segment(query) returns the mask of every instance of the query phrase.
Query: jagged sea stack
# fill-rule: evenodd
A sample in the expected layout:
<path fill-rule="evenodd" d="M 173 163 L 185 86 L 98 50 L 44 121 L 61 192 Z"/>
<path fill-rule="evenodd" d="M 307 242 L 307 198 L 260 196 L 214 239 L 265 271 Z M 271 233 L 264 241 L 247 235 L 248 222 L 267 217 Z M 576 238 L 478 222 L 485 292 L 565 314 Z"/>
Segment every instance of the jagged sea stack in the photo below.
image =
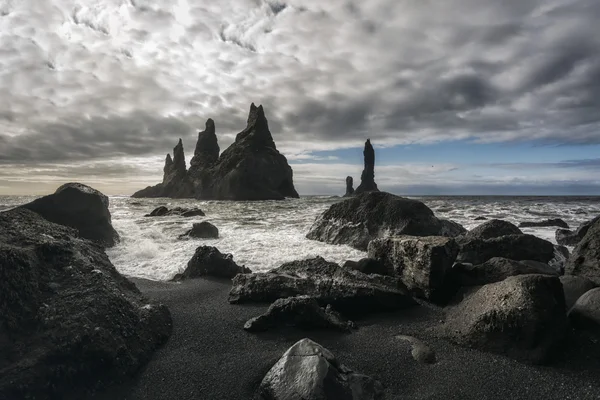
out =
<path fill-rule="evenodd" d="M 364 169 L 361 175 L 361 184 L 357 188 L 354 193 L 356 195 L 366 192 L 379 191 L 375 182 L 374 179 L 375 152 L 371 144 L 370 139 L 367 139 L 363 153 L 364 155 Z"/>
<path fill-rule="evenodd" d="M 199 133 L 194 155 L 190 163 L 190 168 L 188 172 L 189 177 L 192 182 L 194 189 L 194 197 L 199 198 L 212 198 L 211 190 L 213 183 L 213 174 L 212 169 L 217 163 L 219 159 L 220 148 L 217 140 L 215 124 L 213 120 L 209 118 L 206 122 L 205 130 Z"/>
<path fill-rule="evenodd" d="M 345 197 L 349 197 L 353 195 L 354 193 L 353 182 L 353 178 L 350 176 L 349 175 L 346 179 L 346 192 L 344 196 Z"/>

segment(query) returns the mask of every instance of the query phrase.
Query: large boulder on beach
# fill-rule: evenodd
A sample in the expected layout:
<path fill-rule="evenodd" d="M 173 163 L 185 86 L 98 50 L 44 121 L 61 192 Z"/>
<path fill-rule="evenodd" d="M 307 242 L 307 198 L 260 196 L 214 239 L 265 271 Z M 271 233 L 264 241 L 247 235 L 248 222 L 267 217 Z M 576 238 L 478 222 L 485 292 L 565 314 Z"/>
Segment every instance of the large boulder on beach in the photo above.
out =
<path fill-rule="evenodd" d="M 353 371 L 340 363 L 330 351 L 309 339 L 302 339 L 296 343 L 285 352 L 281 358 L 269 371 L 261 382 L 256 396 L 257 400 L 384 400 L 384 389 L 380 382 L 368 376 Z"/>
<path fill-rule="evenodd" d="M 473 265 L 482 264 L 494 257 L 501 257 L 517 261 L 526 260 L 530 260 L 547 263 L 555 258 L 555 249 L 552 243 L 532 235 L 522 234 L 511 234 L 490 238 L 472 237 L 469 235 L 456 239 L 460 247 L 459 253 L 457 257 L 457 262 L 475 264 Z"/>
<path fill-rule="evenodd" d="M 569 229 L 569 225 L 563 220 L 559 218 L 553 219 L 548 219 L 540 221 L 525 221 L 520 223 L 519 226 L 520 228 L 535 227 L 557 227 L 567 229 Z"/>
<path fill-rule="evenodd" d="M 355 314 L 359 313 L 407 308 L 416 304 L 403 284 L 396 278 L 372 274 L 368 275 L 354 270 L 344 268 L 333 262 L 328 262 L 320 257 L 310 259 L 290 262 L 268 272 L 238 275 L 233 279 L 233 286 L 229 295 L 229 303 L 266 302 L 272 302 L 278 299 L 302 295 L 306 295 L 314 298 L 323 306 L 330 304 L 341 312 Z"/>
<path fill-rule="evenodd" d="M 460 235 L 467 231 L 458 224 L 436 218 L 432 211 L 422 202 L 415 200 L 401 197 L 385 192 L 367 192 L 334 204 L 315 221 L 307 235 L 308 239 L 317 240 L 332 244 L 347 244 L 361 250 L 367 250 L 368 243 L 374 239 L 392 236 L 408 235 L 419 236 L 443 236 L 452 237 Z"/>
<path fill-rule="evenodd" d="M 496 219 L 492 219 L 474 228 L 464 235 L 465 238 L 474 239 L 474 238 L 481 239 L 488 239 L 495 238 L 507 235 L 518 235 L 523 233 L 517 226 L 507 221 Z"/>
<path fill-rule="evenodd" d="M 556 230 L 555 237 L 556 240 L 559 245 L 570 246 L 575 246 L 584 238 L 588 231 L 590 227 L 600 219 L 600 217 L 597 217 L 589 221 L 583 223 L 574 231 L 567 229 L 560 229 Z"/>
<path fill-rule="evenodd" d="M 596 286 L 593 282 L 586 278 L 577 276 L 564 275 L 559 278 L 562 284 L 565 297 L 566 309 L 570 310 L 577 301 L 582 295 L 595 288 Z"/>
<path fill-rule="evenodd" d="M 200 246 L 195 251 L 194 255 L 189 261 L 186 268 L 183 273 L 177 274 L 172 280 L 178 281 L 203 277 L 213 277 L 227 279 L 231 279 L 240 274 L 246 274 L 251 273 L 250 269 L 235 263 L 231 254 L 222 254 L 217 248 L 210 246 Z"/>
<path fill-rule="evenodd" d="M 585 277 L 589 279 L 597 285 L 600 285 L 600 220 L 598 220 L 588 229 L 586 234 L 581 241 L 577 244 L 565 266 L 565 274 Z"/>
<path fill-rule="evenodd" d="M 447 271 L 451 269 L 459 250 L 455 240 L 451 238 L 436 236 L 421 237 L 409 236 L 400 236 L 391 238 L 379 239 L 371 241 L 368 247 L 368 256 L 381 262 L 400 279 L 412 293 L 419 297 L 435 301 L 441 290 L 443 290 Z"/>
<path fill-rule="evenodd" d="M 20 207 L 33 211 L 49 221 L 76 229 L 81 237 L 91 240 L 106 247 L 113 247 L 119 240 L 119 236 L 111 223 L 111 215 L 109 209 L 109 200 L 107 196 L 88 186 L 78 183 L 68 183 L 61 186 L 52 194 L 37 199 Z"/>
<path fill-rule="evenodd" d="M 588 291 L 578 298 L 576 302 L 569 312 L 568 316 L 576 327 L 600 329 L 600 288 L 595 288 Z"/>
<path fill-rule="evenodd" d="M 155 350 L 170 337 L 172 326 L 169 310 L 163 305 L 151 302 L 142 295 L 135 285 L 116 271 L 101 246 L 79 236 L 77 230 L 50 222 L 24 207 L 0 213 L 0 399 L 61 399 L 76 393 L 99 389 L 113 381 L 119 381 L 131 376 L 147 362 Z"/>
<path fill-rule="evenodd" d="M 219 231 L 217 227 L 206 221 L 202 222 L 193 224 L 192 228 L 182 235 L 180 235 L 180 238 L 219 238 Z"/>
<path fill-rule="evenodd" d="M 548 360 L 564 337 L 568 326 L 564 296 L 560 280 L 556 277 L 541 275 L 521 275 L 510 277 L 500 282 L 483 286 L 449 311 L 443 329 L 443 334 L 452 341 L 463 346 L 505 355 L 527 363 L 542 363 Z"/>
<path fill-rule="evenodd" d="M 266 313 L 251 319 L 244 324 L 244 329 L 248 331 L 255 332 L 265 331 L 273 327 L 292 326 L 307 329 L 328 329 L 342 331 L 349 331 L 354 328 L 354 324 L 343 317 L 338 313 L 329 305 L 325 308 L 321 307 L 315 299 L 308 296 L 297 296 L 277 300 L 270 306 Z"/>

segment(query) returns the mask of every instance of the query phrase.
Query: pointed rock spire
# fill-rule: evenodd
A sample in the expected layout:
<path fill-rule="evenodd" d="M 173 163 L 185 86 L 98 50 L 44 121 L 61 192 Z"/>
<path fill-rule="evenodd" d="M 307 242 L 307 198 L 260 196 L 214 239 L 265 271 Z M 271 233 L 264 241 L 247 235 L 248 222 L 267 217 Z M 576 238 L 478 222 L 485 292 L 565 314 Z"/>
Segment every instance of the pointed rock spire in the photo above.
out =
<path fill-rule="evenodd" d="M 194 169 L 209 167 L 213 165 L 218 161 L 220 150 L 215 131 L 215 124 L 213 120 L 209 118 L 206 122 L 205 126 L 205 130 L 199 133 L 194 155 L 190 163 L 190 172 Z"/>
<path fill-rule="evenodd" d="M 375 191 L 379 191 L 376 184 L 374 180 L 374 174 L 375 154 L 373 146 L 371 145 L 370 138 L 366 140 L 364 149 L 363 153 L 364 157 L 364 169 L 361 175 L 361 183 L 354 193 L 359 194 L 365 192 Z"/>
<path fill-rule="evenodd" d="M 354 195 L 353 180 L 352 176 L 348 176 L 346 179 L 346 193 L 345 193 L 344 197 L 348 197 Z"/>
<path fill-rule="evenodd" d="M 268 126 L 268 122 L 265 116 L 264 110 L 262 105 L 257 107 L 254 103 L 252 103 L 250 109 L 246 128 L 236 136 L 236 142 L 239 142 L 243 140 L 251 142 L 250 145 L 269 147 L 276 149 L 276 147 Z"/>
<path fill-rule="evenodd" d="M 163 169 L 163 183 L 167 181 L 167 178 L 171 173 L 173 169 L 173 161 L 170 154 L 168 153 L 165 160 L 165 165 Z"/>

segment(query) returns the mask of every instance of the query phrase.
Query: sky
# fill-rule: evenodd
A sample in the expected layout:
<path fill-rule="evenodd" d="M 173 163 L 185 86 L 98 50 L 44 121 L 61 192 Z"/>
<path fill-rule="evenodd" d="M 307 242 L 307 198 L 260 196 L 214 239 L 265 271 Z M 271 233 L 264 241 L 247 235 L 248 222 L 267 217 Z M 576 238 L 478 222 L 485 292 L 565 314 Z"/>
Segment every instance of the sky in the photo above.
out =
<path fill-rule="evenodd" d="M 400 194 L 541 194 L 600 194 L 600 1 L 594 0 L 367 0 L 355 1 L 287 0 L 0 0 L 0 194 L 46 194 L 68 180 L 86 183 L 108 194 L 128 194 L 161 180 L 165 155 L 182 137 L 188 164 L 198 135 L 208 117 L 214 119 L 222 151 L 244 127 L 250 103 L 263 104 L 274 140 L 293 168 L 295 185 L 300 194 L 343 194 L 347 174 L 359 185 L 364 141 L 369 137 L 376 149 L 375 179 L 381 189 Z"/>

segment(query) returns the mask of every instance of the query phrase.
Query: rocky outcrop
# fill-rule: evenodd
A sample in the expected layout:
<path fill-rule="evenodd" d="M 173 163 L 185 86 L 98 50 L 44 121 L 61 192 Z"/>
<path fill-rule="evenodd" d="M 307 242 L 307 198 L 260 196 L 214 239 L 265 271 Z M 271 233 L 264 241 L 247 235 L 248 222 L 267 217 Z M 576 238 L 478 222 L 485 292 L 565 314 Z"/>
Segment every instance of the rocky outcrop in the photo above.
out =
<path fill-rule="evenodd" d="M 583 277 L 571 276 L 566 275 L 559 278 L 562 284 L 565 297 L 566 309 L 570 310 L 577 301 L 582 295 L 595 288 L 596 286 L 593 282 L 588 279 Z"/>
<path fill-rule="evenodd" d="M 575 304 L 569 312 L 569 318 L 576 327 L 588 328 L 587 327 L 599 329 L 600 327 L 600 288 L 595 288 L 588 291 L 578 298 Z"/>
<path fill-rule="evenodd" d="M 316 300 L 308 296 L 297 296 L 277 300 L 270 306 L 266 313 L 257 317 L 251 319 L 244 324 L 244 329 L 248 331 L 255 332 L 265 331 L 273 327 L 290 326 L 306 329 L 329 329 L 341 331 L 349 331 L 354 328 L 354 324 L 344 318 L 329 305 L 325 308 L 320 307 Z"/>
<path fill-rule="evenodd" d="M 306 238 L 333 244 L 347 244 L 361 250 L 367 250 L 368 243 L 374 239 L 392 236 L 408 235 L 419 236 L 457 236 L 466 232 L 464 228 L 458 224 L 436 218 L 431 210 L 422 202 L 397 196 L 384 192 L 369 192 L 355 196 L 333 205 L 316 220 Z"/>
<path fill-rule="evenodd" d="M 521 275 L 507 278 L 506 280 L 484 286 L 466 299 L 448 313 L 443 329 L 446 337 L 457 344 L 485 351 L 502 354 L 521 361 L 531 363 L 541 363 L 546 361 L 553 355 L 553 351 L 563 339 L 567 328 L 567 321 L 564 297 L 562 286 L 558 278 L 544 275 Z"/>
<path fill-rule="evenodd" d="M 321 306 L 331 305 L 341 312 L 353 314 L 386 310 L 394 310 L 406 308 L 416 304 L 404 286 L 395 278 L 371 274 L 367 275 L 357 271 L 346 269 L 333 262 L 328 262 L 319 256 L 312 259 L 290 262 L 268 272 L 239 275 L 234 278 L 233 285 L 229 295 L 229 303 L 266 302 L 272 302 L 278 299 L 301 295 L 305 295 L 315 298 Z"/>
<path fill-rule="evenodd" d="M 184 272 L 176 275 L 172 280 L 178 281 L 208 276 L 213 277 L 227 279 L 231 279 L 240 274 L 248 274 L 252 271 L 244 266 L 240 266 L 235 263 L 231 254 L 222 254 L 217 248 L 210 246 L 201 246 L 196 249 L 194 256 L 190 260 Z"/>
<path fill-rule="evenodd" d="M 363 153 L 364 157 L 364 169 L 361 175 L 361 184 L 357 188 L 354 193 L 358 195 L 359 194 L 367 192 L 379 191 L 375 182 L 374 177 L 375 153 L 370 141 L 370 138 L 366 140 L 364 149 Z"/>
<path fill-rule="evenodd" d="M 597 220 L 592 226 L 588 228 L 587 232 L 581 241 L 577 245 L 573 251 L 565 267 L 565 274 L 585 277 L 589 279 L 597 285 L 600 285 L 600 220 Z"/>
<path fill-rule="evenodd" d="M 570 246 L 575 246 L 584 238 L 588 231 L 590 227 L 600 219 L 600 217 L 597 217 L 592 220 L 585 222 L 580 225 L 576 231 L 572 231 L 567 229 L 558 229 L 555 234 L 556 241 L 559 245 Z"/>
<path fill-rule="evenodd" d="M 172 209 L 168 209 L 167 207 L 163 206 L 159 206 L 150 213 L 145 215 L 145 217 L 151 217 L 174 216 L 172 215 L 180 216 L 188 218 L 198 216 L 205 216 L 205 213 L 201 209 L 195 208 L 188 208 L 176 207 Z"/>
<path fill-rule="evenodd" d="M 439 297 L 439 292 L 444 290 L 444 285 L 447 271 L 451 269 L 459 250 L 458 246 L 452 238 L 433 236 L 423 237 L 402 236 L 390 238 L 373 240 L 368 247 L 368 256 L 381 262 L 400 279 L 412 293 L 418 297 L 436 301 Z"/>
<path fill-rule="evenodd" d="M 502 236 L 489 238 L 468 237 L 457 238 L 460 248 L 456 262 L 475 264 L 474 265 L 482 264 L 494 257 L 501 257 L 518 261 L 527 260 L 531 260 L 545 263 L 549 263 L 555 256 L 554 244 L 532 235 L 520 234 L 510 234 Z"/>
<path fill-rule="evenodd" d="M 199 223 L 194 223 L 191 229 L 185 233 L 179 236 L 179 238 L 205 238 L 203 239 L 212 238 L 219 238 L 219 233 L 218 228 L 212 224 L 206 221 Z"/>
<path fill-rule="evenodd" d="M 111 215 L 109 209 L 109 198 L 102 193 L 88 186 L 78 183 L 68 183 L 59 187 L 53 194 L 39 198 L 20 207 L 33 211 L 49 221 L 76 229 L 81 237 L 91 240 L 106 247 L 114 246 L 119 240 L 119 236 L 111 223 Z"/>
<path fill-rule="evenodd" d="M 367 274 L 393 275 L 393 271 L 390 269 L 383 263 L 377 260 L 370 258 L 364 258 L 358 261 L 347 260 L 343 265 L 343 268 L 351 269 Z"/>
<path fill-rule="evenodd" d="M 349 197 L 353 195 L 354 193 L 353 182 L 353 178 L 350 176 L 349 175 L 346 179 L 346 191 L 344 197 Z"/>
<path fill-rule="evenodd" d="M 99 389 L 106 384 L 129 377 L 148 361 L 154 351 L 170 337 L 172 326 L 169 310 L 163 305 L 151 302 L 142 295 L 135 285 L 116 271 L 101 246 L 80 237 L 75 229 L 52 223 L 23 207 L 0 213 L 0 399 L 61 399 L 76 393 Z"/>
<path fill-rule="evenodd" d="M 529 221 L 521 222 L 518 226 L 522 228 L 525 227 L 558 227 L 562 228 L 569 229 L 569 225 L 563 220 L 559 218 L 554 219 L 549 219 L 541 221 Z"/>
<path fill-rule="evenodd" d="M 354 372 L 340 363 L 330 351 L 309 339 L 302 339 L 287 350 L 276 364 L 271 368 L 262 381 L 256 395 L 257 400 L 290 400 L 294 399 L 335 400 L 384 400 L 384 389 L 380 382 L 368 376 Z"/>
<path fill-rule="evenodd" d="M 286 159 L 277 149 L 268 126 L 263 107 L 252 104 L 246 128 L 236 136 L 235 142 L 219 156 L 219 148 L 216 137 L 214 121 L 209 119 L 206 124 L 206 129 L 198 135 L 198 141 L 189 171 L 185 171 L 185 160 L 181 163 L 183 152 L 181 141 L 176 148 L 174 160 L 169 166 L 165 166 L 165 177 L 162 184 L 135 193 L 133 197 L 194 197 L 200 199 L 231 200 L 278 200 L 288 197 L 299 198 L 293 184 L 293 172 Z"/>

